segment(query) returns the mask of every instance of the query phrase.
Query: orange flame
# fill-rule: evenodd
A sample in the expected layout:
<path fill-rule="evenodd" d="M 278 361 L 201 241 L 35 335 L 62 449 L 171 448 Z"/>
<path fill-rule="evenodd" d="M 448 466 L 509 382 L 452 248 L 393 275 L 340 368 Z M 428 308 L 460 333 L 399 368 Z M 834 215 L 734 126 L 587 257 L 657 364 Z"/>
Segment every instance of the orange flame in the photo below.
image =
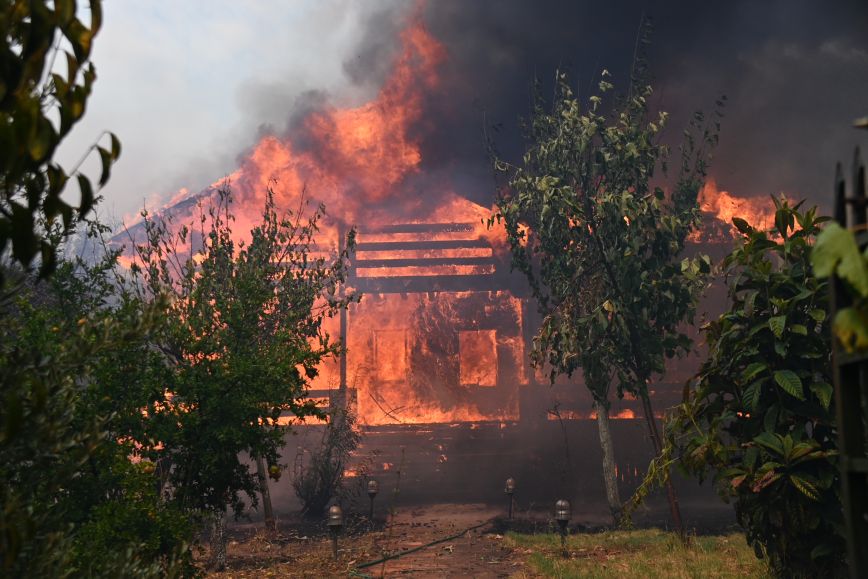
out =
<path fill-rule="evenodd" d="M 439 87 L 438 68 L 446 56 L 445 48 L 427 31 L 418 15 L 400 35 L 401 50 L 386 81 L 374 99 L 357 107 L 345 109 L 329 107 L 314 112 L 302 122 L 299 136 L 307 145 L 303 147 L 290 138 L 265 137 L 249 153 L 239 169 L 228 177 L 236 200 L 236 211 L 252 222 L 258 217 L 264 192 L 271 182 L 279 206 L 295 208 L 301 193 L 307 186 L 313 199 L 325 204 L 331 215 L 346 223 L 370 221 L 372 206 L 391 199 L 401 200 L 401 184 L 411 175 L 418 173 L 422 158 L 421 146 L 412 133 L 423 117 L 423 98 Z"/>
<path fill-rule="evenodd" d="M 713 241 L 715 236 L 715 230 L 724 224 L 729 227 L 719 233 L 728 233 L 732 238 L 740 235 L 731 220 L 737 217 L 743 219 L 757 229 L 768 229 L 774 225 L 774 206 L 769 198 L 746 198 L 734 196 L 727 191 L 719 189 L 714 178 L 708 178 L 699 195 L 698 199 L 701 211 L 722 223 L 706 224 L 706 228 L 711 232 L 700 232 L 700 238 L 693 241 Z"/>
<path fill-rule="evenodd" d="M 272 189 L 277 209 L 298 210 L 302 197 L 326 206 L 330 220 L 322 223 L 315 245 L 325 253 L 336 248 L 339 224 L 360 224 L 359 245 L 354 260 L 355 283 L 401 282 L 405 278 L 494 275 L 498 256 L 507 250 L 504 226 L 486 227 L 491 211 L 462 197 L 445 187 L 426 196 L 407 195 L 408 178 L 421 172 L 422 146 L 416 133 L 425 120 L 423 103 L 440 89 L 439 68 L 447 57 L 445 47 L 428 33 L 418 12 L 400 36 L 400 49 L 390 73 L 374 99 L 353 108 L 325 106 L 308 115 L 289 136 L 270 135 L 261 139 L 244 157 L 239 168 L 228 177 L 233 193 L 234 241 L 245 241 L 253 225 L 259 221 L 267 190 Z M 355 394 L 355 406 L 360 424 L 371 425 L 510 421 L 518 419 L 519 405 L 518 387 L 525 385 L 522 301 L 505 291 L 377 293 L 368 289 L 362 303 L 353 305 L 347 315 L 346 387 Z M 339 361 L 327 360 L 311 387 L 320 395 L 337 387 L 342 379 Z M 197 207 L 182 190 L 169 207 L 177 224 L 191 222 Z M 461 228 L 383 228 L 397 221 L 403 224 L 458 224 Z M 225 180 L 220 180 L 194 198 L 206 204 Z M 337 318 L 326 321 L 325 328 L 332 337 L 341 332 Z M 488 314 L 508 320 L 499 326 L 485 326 Z M 442 341 L 439 351 L 430 344 L 432 334 Z M 296 424 L 293 417 L 282 417 L 280 424 Z M 433 319 L 442 321 L 443 327 L 429 327 Z"/>

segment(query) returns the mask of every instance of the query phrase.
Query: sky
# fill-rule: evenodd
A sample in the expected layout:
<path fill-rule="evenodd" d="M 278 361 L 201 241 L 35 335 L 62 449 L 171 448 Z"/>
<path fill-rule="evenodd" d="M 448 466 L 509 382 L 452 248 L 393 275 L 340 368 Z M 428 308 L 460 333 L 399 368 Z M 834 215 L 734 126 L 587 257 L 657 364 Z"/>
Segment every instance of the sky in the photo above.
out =
<path fill-rule="evenodd" d="M 95 40 L 92 58 L 97 70 L 97 81 L 84 118 L 64 145 L 61 158 L 71 165 L 104 130 L 114 131 L 122 142 L 123 152 L 104 191 L 103 214 L 113 222 L 138 213 L 145 203 L 154 208 L 184 187 L 195 192 L 234 171 L 238 155 L 250 147 L 261 133 L 286 124 L 296 99 L 312 90 L 326 91 L 350 100 L 364 99 L 364 91 L 348 80 L 342 65 L 357 45 L 371 11 L 390 8 L 387 2 L 366 3 L 343 0 L 294 0 L 286 3 L 249 0 L 155 0 L 151 1 L 111 0 L 104 2 L 104 25 Z"/>
<path fill-rule="evenodd" d="M 867 143 L 868 132 L 850 128 L 855 117 L 868 115 L 868 3 L 849 0 L 828 3 L 806 0 L 710 3 L 621 0 L 610 1 L 432 0 L 423 9 L 426 26 L 446 45 L 445 90 L 425 103 L 428 116 L 438 121 L 422 129 L 424 171 L 448 176 L 472 199 L 489 205 L 494 189 L 483 143 L 483 127 L 494 135 L 505 155 L 519 156 L 522 146 L 518 118 L 529 113 L 529 87 L 535 75 L 546 84 L 557 68 L 564 68 L 585 95 L 602 68 L 612 71 L 616 85 L 625 79 L 633 56 L 638 22 L 651 18 L 655 27 L 648 53 L 655 88 L 654 107 L 671 111 L 674 137 L 695 109 L 711 110 L 720 94 L 729 97 L 712 175 L 721 187 L 748 198 L 781 192 L 827 206 L 835 161 L 850 159 L 854 145 Z M 95 40 L 93 58 L 99 75 L 85 117 L 61 152 L 70 165 L 104 129 L 117 133 L 124 151 L 105 190 L 102 213 L 112 225 L 136 214 L 144 204 L 156 208 L 183 188 L 195 192 L 229 174 L 263 134 L 286 134 L 297 112 L 327 102 L 341 106 L 357 105 L 374 95 L 388 72 L 400 26 L 418 2 L 395 0 L 294 0 L 290 2 L 242 0 L 106 0 L 103 28 Z"/>

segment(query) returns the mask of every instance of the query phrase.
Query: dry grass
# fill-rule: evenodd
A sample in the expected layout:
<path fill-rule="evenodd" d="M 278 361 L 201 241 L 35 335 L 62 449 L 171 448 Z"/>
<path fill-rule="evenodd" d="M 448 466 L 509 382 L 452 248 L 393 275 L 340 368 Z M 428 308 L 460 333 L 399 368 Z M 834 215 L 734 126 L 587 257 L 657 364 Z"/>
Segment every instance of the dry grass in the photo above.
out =
<path fill-rule="evenodd" d="M 240 579 L 270 577 L 347 577 L 357 564 L 380 557 L 383 551 L 378 544 L 382 538 L 380 533 L 372 533 L 366 536 L 341 537 L 339 544 L 339 560 L 334 562 L 331 541 L 323 536 L 316 537 L 288 538 L 259 531 L 253 536 L 240 541 L 231 541 L 228 546 L 229 564 L 227 571 L 219 573 L 209 572 L 207 577 Z M 207 552 L 200 557 L 202 565 L 207 561 Z"/>
<path fill-rule="evenodd" d="M 688 546 L 683 545 L 675 534 L 655 529 L 572 535 L 568 537 L 569 558 L 563 558 L 560 537 L 555 534 L 534 535 L 509 533 L 506 538 L 507 544 L 526 557 L 530 568 L 541 576 L 564 578 L 623 578 L 630 577 L 665 578 L 747 577 L 762 578 L 770 577 L 765 564 L 757 559 L 741 534 L 691 537 Z"/>

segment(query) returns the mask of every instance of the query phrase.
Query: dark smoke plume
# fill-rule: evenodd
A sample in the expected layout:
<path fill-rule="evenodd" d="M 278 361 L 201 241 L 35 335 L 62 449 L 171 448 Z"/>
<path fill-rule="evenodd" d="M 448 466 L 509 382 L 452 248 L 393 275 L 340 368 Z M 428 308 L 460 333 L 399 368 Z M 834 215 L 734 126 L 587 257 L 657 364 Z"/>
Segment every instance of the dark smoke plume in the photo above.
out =
<path fill-rule="evenodd" d="M 504 155 L 516 158 L 521 152 L 519 119 L 530 111 L 532 79 L 539 78 L 545 90 L 558 67 L 567 70 L 582 96 L 589 96 L 603 67 L 613 73 L 616 86 L 626 87 L 641 19 L 651 19 L 654 29 L 647 55 L 655 91 L 654 107 L 671 112 L 670 136 L 677 137 L 694 110 L 710 111 L 721 94 L 728 97 L 719 148 L 711 172 L 720 187 L 749 198 L 781 192 L 828 207 L 834 162 L 848 157 L 861 136 L 849 126 L 854 118 L 868 114 L 868 3 L 853 1 L 822 3 L 807 0 L 762 2 L 607 2 L 554 0 L 469 2 L 461 0 L 435 0 L 424 7 L 426 25 L 446 46 L 450 56 L 443 69 L 444 88 L 427 102 L 427 123 L 419 129 L 424 136 L 424 182 L 438 182 L 443 175 L 449 176 L 456 190 L 485 205 L 492 203 L 494 187 L 483 141 L 484 125 Z M 386 74 L 394 37 L 404 15 L 387 12 L 372 18 L 365 41 L 345 69 L 357 83 L 377 83 Z"/>

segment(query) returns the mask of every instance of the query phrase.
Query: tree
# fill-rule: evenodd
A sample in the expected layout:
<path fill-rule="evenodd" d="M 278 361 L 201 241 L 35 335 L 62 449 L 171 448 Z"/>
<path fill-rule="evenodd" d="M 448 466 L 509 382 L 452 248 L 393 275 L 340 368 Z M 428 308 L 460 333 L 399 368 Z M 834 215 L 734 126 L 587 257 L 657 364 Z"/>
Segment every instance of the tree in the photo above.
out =
<path fill-rule="evenodd" d="M 139 374 L 131 372 L 122 373 L 149 352 L 149 333 L 161 323 L 154 308 L 130 307 L 115 282 L 116 254 L 109 252 L 93 263 L 68 253 L 69 239 L 59 224 L 46 232 L 60 259 L 53 275 L 41 280 L 27 272 L 15 271 L 16 295 L 3 304 L 0 316 L 0 432 L 0 550 L 3 575 L 58 577 L 73 575 L 154 577 L 188 574 L 193 570 L 188 546 L 193 534 L 187 514 L 160 500 L 146 464 L 135 464 L 128 458 L 135 452 L 127 433 L 146 402 L 134 395 Z M 91 222 L 87 241 L 92 244 L 104 230 Z"/>
<path fill-rule="evenodd" d="M 550 365 L 552 381 L 559 374 L 571 375 L 581 368 L 598 412 L 608 496 L 613 513 L 619 508 L 607 424 L 610 387 L 614 384 L 618 397 L 628 393 L 641 399 L 655 454 L 663 450 L 647 388 L 653 376 L 665 373 L 665 359 L 684 353 L 691 344 L 680 325 L 693 319 L 697 297 L 710 266 L 707 256 L 679 259 L 689 233 L 700 224 L 697 197 L 705 175 L 708 147 L 716 143 L 717 118 L 713 130 L 702 130 L 699 142 L 687 131 L 679 174 L 669 193 L 652 181 L 666 176 L 668 149 L 659 138 L 668 117 L 665 112 L 650 120 L 647 101 L 652 88 L 634 84 L 628 96 L 605 115 L 603 99 L 614 88 L 604 70 L 597 95 L 591 96 L 584 114 L 563 73 L 557 73 L 555 98 L 549 110 L 538 97 L 527 130 L 528 147 L 519 166 L 497 159 L 495 167 L 509 176 L 508 186 L 499 199 L 495 219 L 505 224 L 515 266 L 526 275 L 545 318 L 534 341 L 533 361 Z M 674 523 L 681 526 L 673 488 L 668 487 Z M 698 129 L 705 119 L 698 113 L 691 128 Z"/>
<path fill-rule="evenodd" d="M 63 270 L 51 284 L 34 279 L 28 270 L 38 256 L 40 277 L 48 279 L 60 260 L 70 234 L 88 215 L 96 201 L 93 184 L 76 166 L 68 172 L 53 159 L 59 145 L 83 116 L 96 74 L 89 58 L 93 40 L 101 25 L 101 1 L 90 0 L 90 24 L 82 23 L 74 0 L 6 0 L 0 4 L 0 29 L 4 40 L 0 53 L 0 401 L 0 563 L 3 575 L 56 577 L 77 574 L 119 576 L 161 576 L 184 571 L 172 561 L 158 559 L 174 551 L 173 545 L 145 545 L 146 538 L 127 525 L 122 536 L 111 536 L 109 510 L 120 505 L 129 514 L 148 516 L 156 505 L 147 501 L 147 485 L 126 459 L 126 446 L 111 438 L 107 415 L 96 412 L 92 402 L 94 372 L 119 349 L 140 340 L 154 322 L 147 311 L 121 313 L 94 299 L 106 288 L 93 282 L 102 275 L 97 269 L 81 269 L 64 261 Z M 101 161 L 100 187 L 105 184 L 121 149 L 117 138 L 108 132 L 109 146 L 93 145 Z M 71 178 L 76 178 L 81 199 L 73 204 L 61 198 Z M 161 543 L 159 523 L 147 531 Z M 66 74 L 54 71 L 60 55 Z M 143 517 L 133 516 L 124 522 L 142 521 Z M 113 473 L 100 469 L 112 462 Z M 100 538 L 111 539 L 100 546 Z"/>
<path fill-rule="evenodd" d="M 286 410 L 299 417 L 324 415 L 307 396 L 309 381 L 317 375 L 317 366 L 325 359 L 340 354 L 343 345 L 332 340 L 321 324 L 357 298 L 338 291 L 346 276 L 348 252 L 354 247 L 354 230 L 348 234 L 343 251 L 330 257 L 315 254 L 314 242 L 324 210 L 321 206 L 307 218 L 302 211 L 278 215 L 270 189 L 267 193 L 261 221 L 251 232 L 248 244 L 233 239 L 230 190 L 221 188 L 208 209 L 202 208 L 196 236 L 188 225 L 177 227 L 167 218 L 153 218 L 144 212 L 145 242 L 136 246 L 137 261 L 132 270 L 141 284 L 143 301 L 169 296 L 164 315 L 175 322 L 165 327 L 157 343 L 170 369 L 164 395 L 148 403 L 148 434 L 139 440 L 145 456 L 171 462 L 170 479 L 174 501 L 186 508 L 215 513 L 220 522 L 227 506 L 239 514 L 243 507 L 241 495 L 247 494 L 255 506 L 260 480 L 238 456 L 243 453 L 265 460 L 270 467 L 277 466 L 279 448 L 283 445 L 286 428 L 277 421 Z"/>
<path fill-rule="evenodd" d="M 758 230 L 739 218 L 732 220 L 741 234 L 737 247 L 723 261 L 731 302 L 728 310 L 706 327 L 709 355 L 686 398 L 666 426 L 673 457 L 686 471 L 700 477 L 711 476 L 721 497 L 734 503 L 736 515 L 758 557 L 767 557 L 774 574 L 783 577 L 837 576 L 845 558 L 837 460 L 837 438 L 832 407 L 831 350 L 828 338 L 828 284 L 813 273 L 809 259 L 821 224 L 828 219 L 817 215 L 816 207 L 803 212 L 783 199 L 775 199 L 775 226 L 768 231 Z M 823 253 L 818 240 L 816 254 Z"/>
<path fill-rule="evenodd" d="M 26 268 L 41 254 L 41 272 L 44 276 L 56 266 L 56 249 L 47 237 L 49 229 L 58 222 L 65 233 L 71 231 L 79 218 L 87 216 L 94 204 L 95 196 L 91 181 L 75 167 L 68 173 L 53 158 L 58 146 L 82 117 L 96 77 L 94 65 L 89 60 L 93 39 L 102 24 L 101 0 L 90 0 L 90 26 L 79 20 L 76 0 L 35 1 L 5 0 L 0 5 L 0 27 L 4 42 L 0 50 L 0 194 L 0 256 L 9 255 Z M 99 153 L 102 169 L 98 182 L 101 187 L 108 181 L 111 165 L 120 155 L 120 143 L 113 134 L 107 133 L 110 143 L 108 149 L 96 144 L 91 148 Z M 81 198 L 76 206 L 61 197 L 71 177 L 76 177 Z M 65 76 L 54 71 L 58 54 L 63 55 L 66 66 Z"/>

